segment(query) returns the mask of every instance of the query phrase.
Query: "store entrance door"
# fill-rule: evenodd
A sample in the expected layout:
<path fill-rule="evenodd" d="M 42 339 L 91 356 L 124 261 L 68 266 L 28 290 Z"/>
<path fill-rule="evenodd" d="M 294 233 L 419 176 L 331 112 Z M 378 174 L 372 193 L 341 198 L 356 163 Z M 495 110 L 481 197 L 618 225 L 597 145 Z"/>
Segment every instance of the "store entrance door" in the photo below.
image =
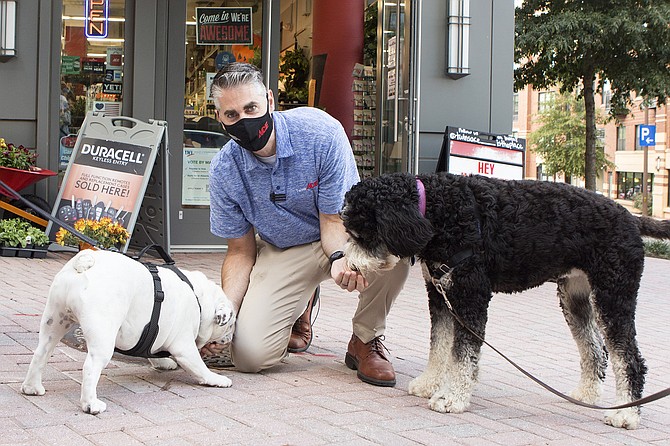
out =
<path fill-rule="evenodd" d="M 414 34 L 420 28 L 414 23 L 418 18 L 418 1 L 404 0 L 387 0 L 378 2 L 378 19 L 381 24 L 381 35 L 378 35 L 378 45 L 382 48 L 378 53 L 377 65 L 378 93 L 377 145 L 377 164 L 379 168 L 379 174 L 394 172 L 417 172 L 415 138 L 414 129 L 417 128 L 417 91 L 416 54 L 415 45 L 418 40 Z"/>

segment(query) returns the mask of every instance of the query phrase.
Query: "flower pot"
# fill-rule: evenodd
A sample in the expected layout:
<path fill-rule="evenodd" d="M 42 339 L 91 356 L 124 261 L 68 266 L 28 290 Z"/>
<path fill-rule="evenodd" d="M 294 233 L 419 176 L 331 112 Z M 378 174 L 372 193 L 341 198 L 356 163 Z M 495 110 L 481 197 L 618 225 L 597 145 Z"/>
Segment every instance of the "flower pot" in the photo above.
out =
<path fill-rule="evenodd" d="M 15 191 L 21 190 L 46 177 L 57 175 L 57 173 L 46 169 L 36 168 L 32 170 L 23 170 L 0 166 L 0 179 Z M 0 186 L 0 193 L 9 196 L 13 196 L 10 191 L 4 191 L 6 190 Z"/>
<path fill-rule="evenodd" d="M 18 247 L 14 247 L 0 246 L 0 256 L 5 257 L 35 258 L 44 258 L 46 257 L 48 245 L 41 246 L 27 245 L 26 248 Z"/>

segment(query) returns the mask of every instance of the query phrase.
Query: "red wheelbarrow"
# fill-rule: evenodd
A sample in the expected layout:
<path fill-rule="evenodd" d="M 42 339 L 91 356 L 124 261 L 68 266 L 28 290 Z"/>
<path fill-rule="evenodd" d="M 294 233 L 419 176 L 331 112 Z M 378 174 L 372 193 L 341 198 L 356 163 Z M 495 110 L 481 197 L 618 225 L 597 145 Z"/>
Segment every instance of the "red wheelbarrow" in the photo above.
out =
<path fill-rule="evenodd" d="M 47 227 L 48 221 L 37 216 L 15 205 L 21 203 L 16 201 L 17 197 L 15 193 L 45 178 L 57 175 L 57 173 L 50 170 L 34 167 L 30 170 L 24 170 L 5 167 L 0 166 L 0 181 L 4 183 L 10 188 L 9 190 L 0 184 L 0 208 L 4 209 L 12 213 L 42 226 Z M 42 208 L 46 202 L 36 197 L 43 202 Z M 49 212 L 49 208 L 44 210 Z"/>

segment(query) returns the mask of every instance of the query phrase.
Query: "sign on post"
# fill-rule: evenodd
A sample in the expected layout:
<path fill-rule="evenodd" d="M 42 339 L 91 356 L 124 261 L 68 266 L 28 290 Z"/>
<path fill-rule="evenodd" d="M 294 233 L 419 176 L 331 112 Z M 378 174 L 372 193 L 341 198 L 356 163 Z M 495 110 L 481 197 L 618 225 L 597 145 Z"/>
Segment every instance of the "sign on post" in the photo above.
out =
<path fill-rule="evenodd" d="M 132 118 L 99 116 L 91 111 L 86 117 L 76 141 L 51 215 L 72 226 L 77 220 L 84 219 L 98 221 L 105 216 L 120 224 L 132 234 L 160 145 L 163 140 L 166 123 L 162 121 L 142 122 Z M 49 222 L 47 232 L 53 241 L 59 225 Z M 121 251 L 126 251 L 130 242 L 129 239 Z"/>
<path fill-rule="evenodd" d="M 639 146 L 642 147 L 655 146 L 655 141 L 656 125 L 639 125 Z"/>

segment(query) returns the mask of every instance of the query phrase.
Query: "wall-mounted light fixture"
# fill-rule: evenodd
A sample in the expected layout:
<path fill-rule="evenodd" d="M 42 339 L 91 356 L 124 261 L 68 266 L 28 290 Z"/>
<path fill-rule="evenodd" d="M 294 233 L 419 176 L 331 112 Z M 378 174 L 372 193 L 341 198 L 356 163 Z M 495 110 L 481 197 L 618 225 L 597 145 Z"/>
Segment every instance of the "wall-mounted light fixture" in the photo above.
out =
<path fill-rule="evenodd" d="M 0 62 L 6 62 L 11 58 L 16 56 L 16 0 L 0 0 Z"/>
<path fill-rule="evenodd" d="M 661 161 L 662 161 L 660 156 L 657 156 L 656 161 L 656 170 L 657 172 L 661 170 Z"/>
<path fill-rule="evenodd" d="M 448 0 L 448 27 L 446 49 L 446 76 L 457 79 L 470 74 L 469 59 L 469 53 L 470 9 L 470 0 Z"/>

